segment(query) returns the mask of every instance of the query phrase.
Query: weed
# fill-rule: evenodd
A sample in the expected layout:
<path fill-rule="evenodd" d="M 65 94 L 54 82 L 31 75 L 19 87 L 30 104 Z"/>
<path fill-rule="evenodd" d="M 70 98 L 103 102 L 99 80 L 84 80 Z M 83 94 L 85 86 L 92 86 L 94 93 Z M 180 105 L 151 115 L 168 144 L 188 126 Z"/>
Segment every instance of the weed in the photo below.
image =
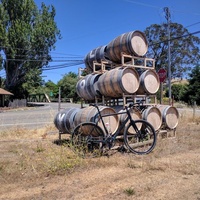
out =
<path fill-rule="evenodd" d="M 134 189 L 130 187 L 130 188 L 125 189 L 124 192 L 126 194 L 129 196 L 135 195 L 136 193 Z"/>
<path fill-rule="evenodd" d="M 38 153 L 45 151 L 45 148 L 43 148 L 41 143 L 39 144 L 37 144 L 37 148 L 34 150 Z"/>

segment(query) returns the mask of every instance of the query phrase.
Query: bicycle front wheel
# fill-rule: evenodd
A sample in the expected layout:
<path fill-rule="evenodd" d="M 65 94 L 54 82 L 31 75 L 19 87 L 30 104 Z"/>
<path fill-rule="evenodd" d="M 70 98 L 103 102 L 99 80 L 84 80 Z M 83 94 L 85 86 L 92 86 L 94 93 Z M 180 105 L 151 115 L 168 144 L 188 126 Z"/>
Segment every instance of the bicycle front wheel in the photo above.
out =
<path fill-rule="evenodd" d="M 83 156 L 84 157 L 92 156 L 101 154 L 102 148 L 103 145 L 102 145 L 104 137 L 104 133 L 102 129 L 94 123 L 90 122 L 85 122 L 87 123 L 82 123 L 77 126 L 74 130 L 72 134 L 72 144 L 75 151 L 79 153 L 79 155 Z"/>
<path fill-rule="evenodd" d="M 124 135 L 124 142 L 126 146 L 130 152 L 135 153 L 141 155 L 150 153 L 154 148 L 156 144 L 156 134 L 154 129 L 152 125 L 146 121 L 144 120 L 136 120 L 131 123 L 125 128 Z"/>

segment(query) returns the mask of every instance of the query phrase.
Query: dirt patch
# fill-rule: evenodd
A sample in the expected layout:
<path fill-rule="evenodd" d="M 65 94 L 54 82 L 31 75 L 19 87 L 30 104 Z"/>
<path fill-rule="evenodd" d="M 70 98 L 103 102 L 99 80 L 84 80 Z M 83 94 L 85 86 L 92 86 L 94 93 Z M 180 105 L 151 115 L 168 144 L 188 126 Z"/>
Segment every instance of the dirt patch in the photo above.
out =
<path fill-rule="evenodd" d="M 199 120 L 193 121 L 181 119 L 181 122 L 178 127 L 176 138 L 159 139 L 155 149 L 152 153 L 144 156 L 137 156 L 137 155 L 112 151 L 110 156 L 105 156 L 96 158 L 84 159 L 79 157 L 72 151 L 69 143 L 64 141 L 62 145 L 55 142 L 58 137 L 58 135 L 53 128 L 49 129 L 28 131 L 24 130 L 5 133 L 1 133 L 0 148 L 0 199 L 26 200 L 35 199 L 65 199 L 80 200 L 101 199 L 105 200 L 109 199 L 132 199 L 143 200 L 147 199 L 156 200 L 183 200 L 188 199 L 200 200 L 200 146 L 199 142 L 200 138 L 200 129 Z"/>

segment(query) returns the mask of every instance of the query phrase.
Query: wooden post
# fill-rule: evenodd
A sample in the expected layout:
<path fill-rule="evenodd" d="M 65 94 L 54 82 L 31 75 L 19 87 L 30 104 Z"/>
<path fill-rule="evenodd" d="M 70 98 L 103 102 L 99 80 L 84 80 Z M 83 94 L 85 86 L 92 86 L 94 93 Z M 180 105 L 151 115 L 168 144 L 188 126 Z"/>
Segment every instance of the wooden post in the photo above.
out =
<path fill-rule="evenodd" d="M 196 101 L 194 101 L 193 110 L 193 121 L 195 119 L 196 111 Z"/>
<path fill-rule="evenodd" d="M 160 104 L 163 104 L 163 82 L 161 82 L 160 85 Z"/>
<path fill-rule="evenodd" d="M 59 87 L 59 93 L 58 106 L 58 111 L 60 111 L 61 107 L 61 87 Z"/>

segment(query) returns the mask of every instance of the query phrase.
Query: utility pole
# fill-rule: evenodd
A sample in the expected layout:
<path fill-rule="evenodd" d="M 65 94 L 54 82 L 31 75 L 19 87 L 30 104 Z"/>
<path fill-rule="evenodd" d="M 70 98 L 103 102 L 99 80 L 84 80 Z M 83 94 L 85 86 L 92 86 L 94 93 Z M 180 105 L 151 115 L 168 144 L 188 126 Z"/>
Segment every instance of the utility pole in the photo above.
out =
<path fill-rule="evenodd" d="M 58 102 L 58 111 L 60 111 L 61 107 L 61 87 L 59 87 L 59 91 Z"/>
<path fill-rule="evenodd" d="M 167 20 L 167 26 L 168 42 L 168 79 L 169 95 L 169 104 L 171 105 L 172 100 L 171 97 L 171 59 L 170 44 L 170 17 L 171 19 L 170 11 L 168 7 L 165 7 L 164 10 L 166 15 L 165 17 Z"/>

